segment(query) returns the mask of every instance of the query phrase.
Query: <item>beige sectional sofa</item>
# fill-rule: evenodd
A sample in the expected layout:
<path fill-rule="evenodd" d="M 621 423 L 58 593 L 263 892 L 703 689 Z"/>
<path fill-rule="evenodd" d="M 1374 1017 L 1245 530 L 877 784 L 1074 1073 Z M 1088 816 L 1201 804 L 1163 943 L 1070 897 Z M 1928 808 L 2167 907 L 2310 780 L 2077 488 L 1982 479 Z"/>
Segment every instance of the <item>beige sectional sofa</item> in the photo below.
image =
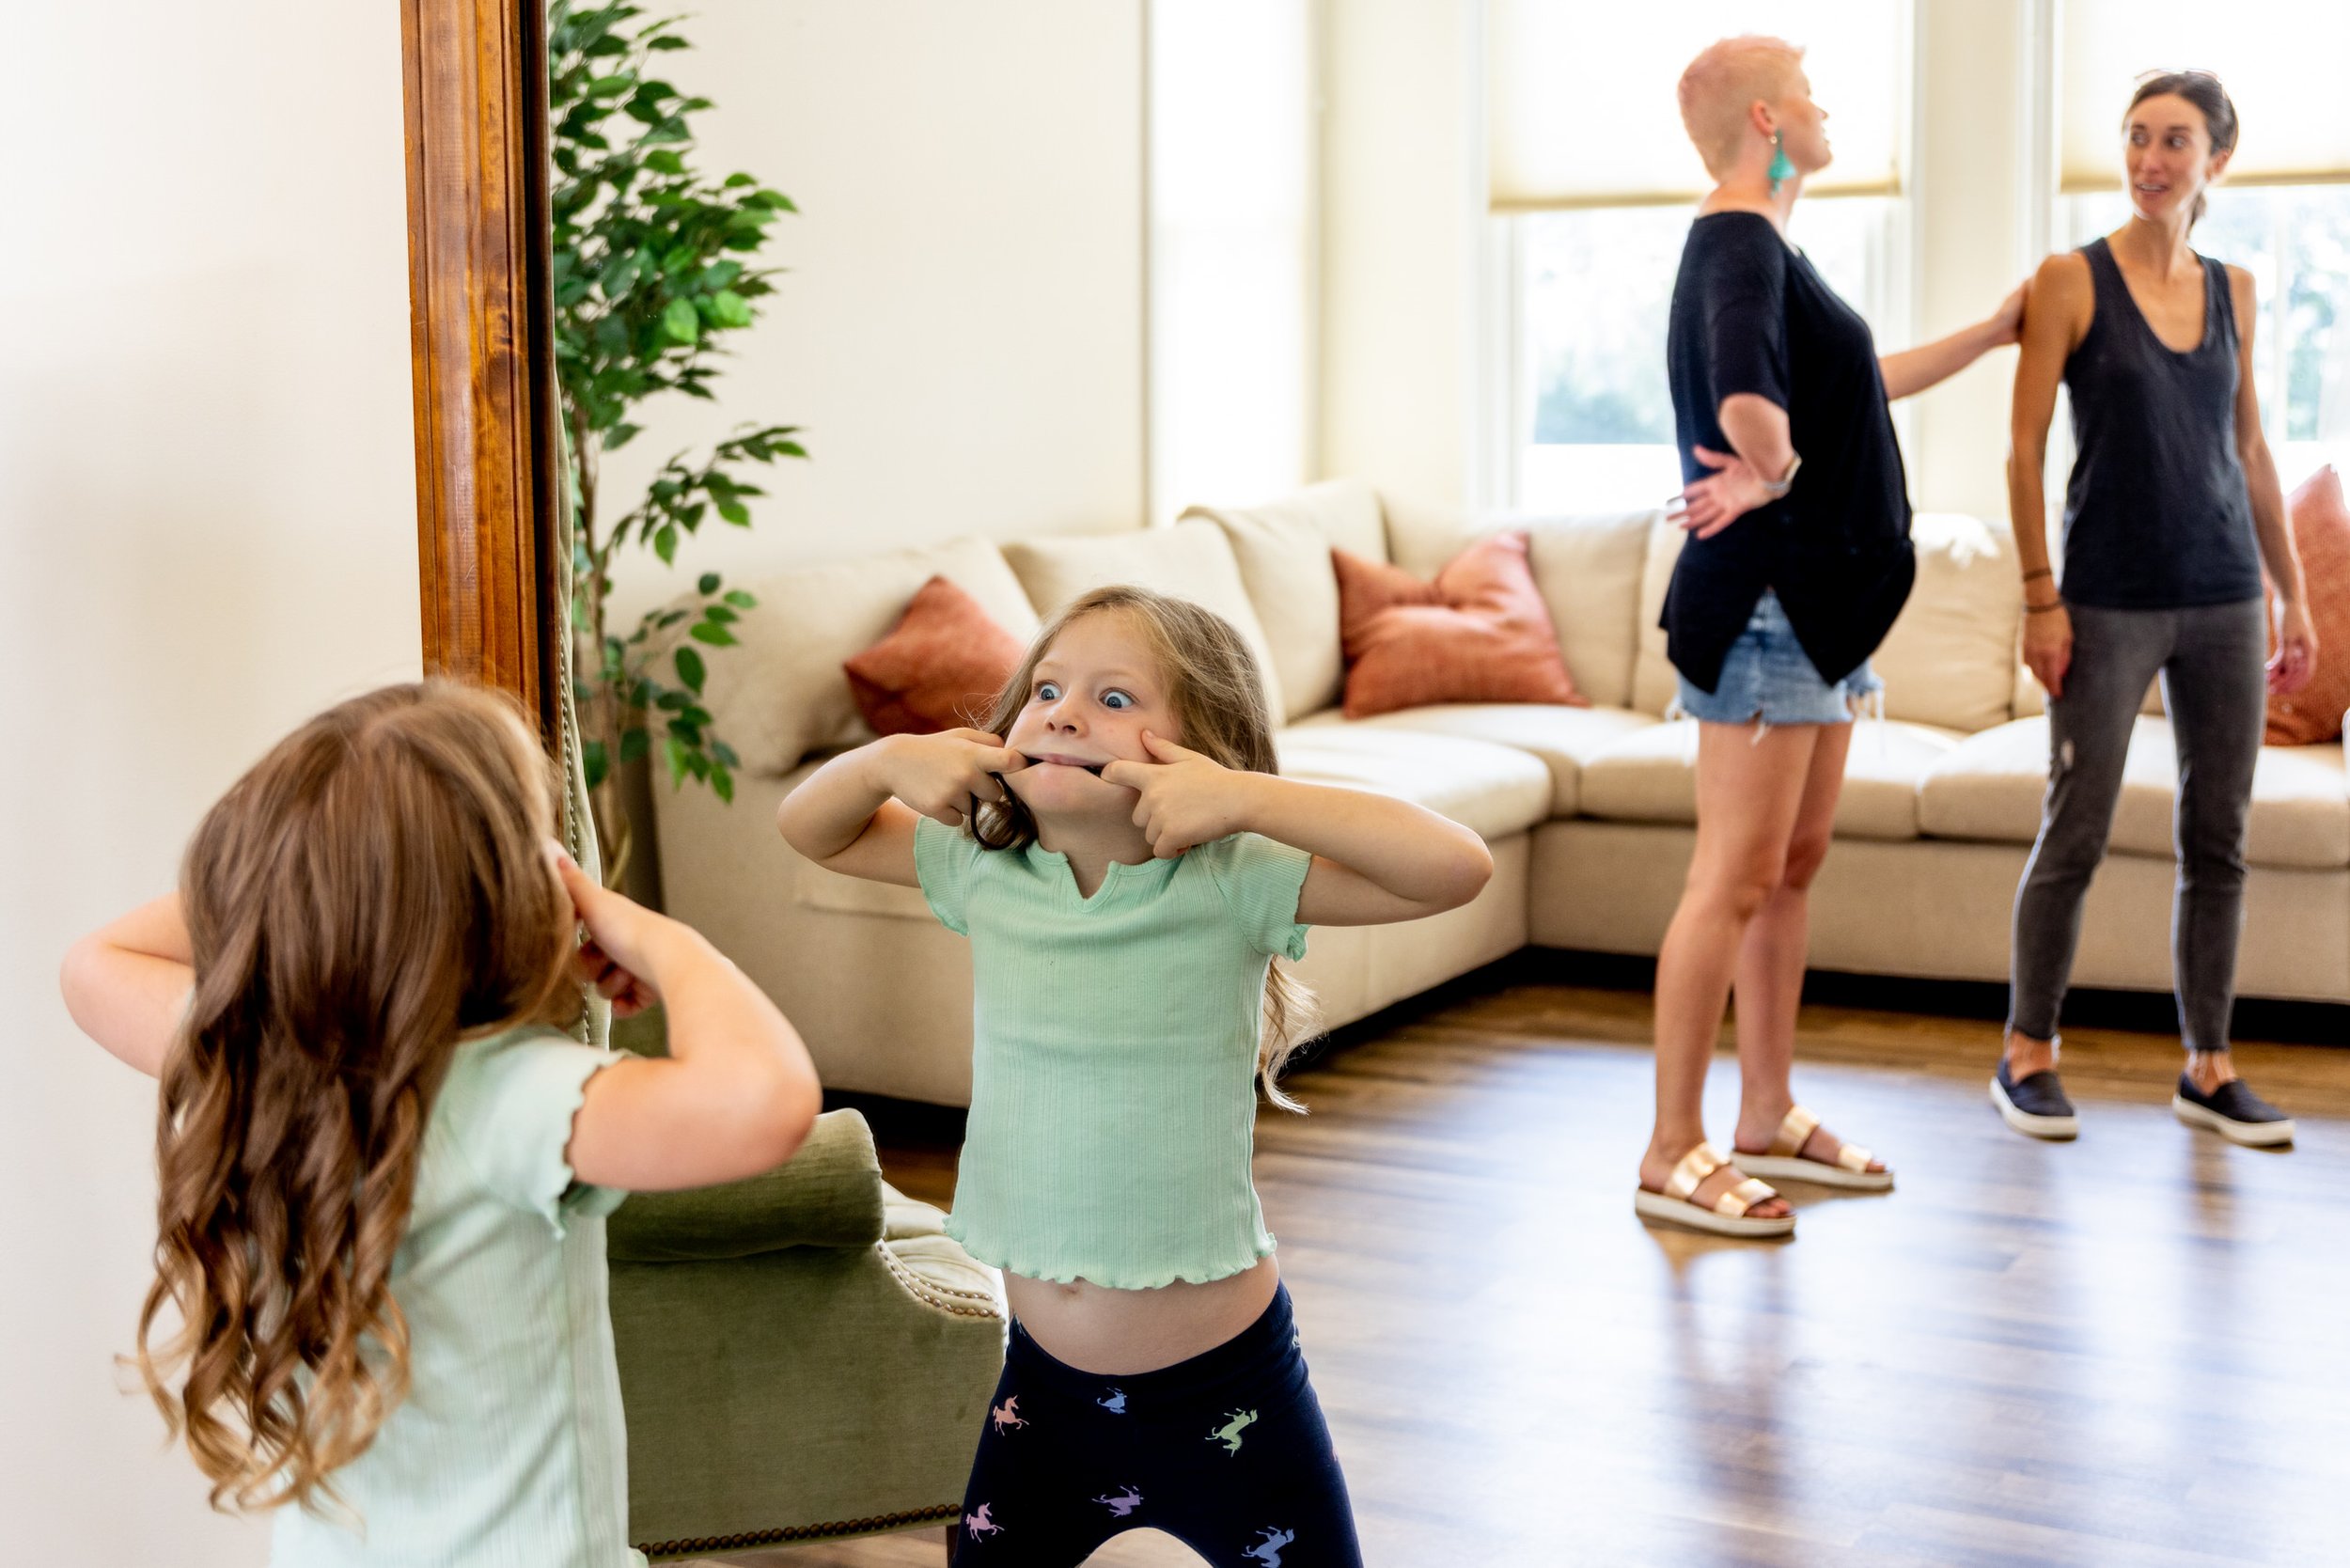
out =
<path fill-rule="evenodd" d="M 1693 842 L 1695 724 L 1666 717 L 1676 687 L 1655 620 L 1682 535 L 1654 512 L 1470 523 L 1385 501 L 1366 484 L 1340 479 L 1248 511 L 1197 509 L 1169 529 L 1000 545 L 976 539 L 809 568 L 760 583 L 737 651 L 711 662 L 711 708 L 745 763 L 731 808 L 698 791 L 657 791 L 667 903 L 740 962 L 801 1027 L 830 1087 L 952 1104 L 968 1100 L 969 970 L 966 944 L 936 924 L 915 890 L 854 882 L 800 861 L 775 834 L 773 808 L 828 754 L 865 739 L 839 663 L 886 632 L 920 583 L 943 572 L 1024 637 L 1058 603 L 1106 581 L 1136 581 L 1198 600 L 1232 619 L 1263 658 L 1286 774 L 1408 796 L 1478 829 L 1493 849 L 1496 875 L 1470 906 L 1413 925 L 1317 931 L 1301 969 L 1335 1027 L 1527 946 L 1653 955 L 1673 910 Z M 1918 517 L 1919 586 L 1875 662 L 1887 681 L 1886 718 L 1864 720 L 1854 740 L 1833 850 L 1815 886 L 1810 962 L 1822 969 L 1946 979 L 2004 980 L 2012 898 L 2037 824 L 2048 749 L 2041 693 L 2015 658 L 2020 595 L 2005 532 L 1964 516 Z M 1477 533 L 1500 525 L 1529 531 L 1533 570 L 1587 709 L 1523 704 L 1445 704 L 1351 722 L 1343 717 L 1334 545 L 1430 576 Z M 2246 996 L 2350 1001 L 2350 791 L 2341 745 L 2264 750 L 2256 775 L 2240 985 Z M 2170 730 L 2152 694 L 2133 746 L 2108 860 L 2092 891 L 2075 975 L 2081 985 L 2167 990 L 2173 764 Z"/>

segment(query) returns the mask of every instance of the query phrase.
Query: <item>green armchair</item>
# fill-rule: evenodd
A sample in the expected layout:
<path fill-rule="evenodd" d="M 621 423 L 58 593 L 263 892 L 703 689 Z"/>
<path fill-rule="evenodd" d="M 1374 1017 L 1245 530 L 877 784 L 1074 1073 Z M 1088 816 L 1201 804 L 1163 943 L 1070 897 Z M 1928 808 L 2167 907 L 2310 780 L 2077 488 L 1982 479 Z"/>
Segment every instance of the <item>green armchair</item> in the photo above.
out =
<path fill-rule="evenodd" d="M 629 1440 L 631 1538 L 657 1560 L 956 1522 L 968 1466 L 1001 1365 L 1006 1324 L 995 1277 L 943 1232 L 938 1210 L 902 1198 L 884 1183 L 870 1129 L 855 1111 L 822 1115 L 801 1152 L 778 1171 L 722 1187 L 631 1197 L 607 1221 L 611 1311 Z"/>

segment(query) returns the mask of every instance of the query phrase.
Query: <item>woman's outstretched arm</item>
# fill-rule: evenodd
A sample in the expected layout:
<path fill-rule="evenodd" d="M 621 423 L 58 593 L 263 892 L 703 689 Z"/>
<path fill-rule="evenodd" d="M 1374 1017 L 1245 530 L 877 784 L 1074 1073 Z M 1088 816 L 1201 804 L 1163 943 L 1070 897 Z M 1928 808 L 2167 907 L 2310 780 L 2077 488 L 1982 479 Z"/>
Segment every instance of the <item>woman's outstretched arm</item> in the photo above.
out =
<path fill-rule="evenodd" d="M 1888 400 L 1897 400 L 1933 387 L 1971 365 L 1986 352 L 2019 340 L 2029 284 L 2018 286 L 1991 316 L 1927 344 L 1880 357 L 1880 369 Z"/>

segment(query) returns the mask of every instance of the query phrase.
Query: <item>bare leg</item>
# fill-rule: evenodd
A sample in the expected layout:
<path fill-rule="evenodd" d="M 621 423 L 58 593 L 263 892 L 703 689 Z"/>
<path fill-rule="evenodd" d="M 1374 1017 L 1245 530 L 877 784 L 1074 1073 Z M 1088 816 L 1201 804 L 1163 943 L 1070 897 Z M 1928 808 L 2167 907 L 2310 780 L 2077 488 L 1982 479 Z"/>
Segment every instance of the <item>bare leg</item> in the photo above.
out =
<path fill-rule="evenodd" d="M 1801 804 L 1821 726 L 1777 727 L 1758 733 L 1753 727 L 1700 723 L 1697 776 L 1697 841 L 1687 882 L 1659 953 L 1656 973 L 1656 1120 L 1640 1168 L 1641 1185 L 1661 1192 L 1675 1164 L 1704 1137 L 1701 1106 L 1704 1075 L 1718 1036 L 1749 922 L 1783 878 L 1786 853 Z M 1727 1167 L 1700 1185 L 1694 1197 L 1702 1205 L 1743 1178 Z M 1775 1199 L 1750 1211 L 1755 1217 L 1775 1217 L 1792 1211 Z"/>
<path fill-rule="evenodd" d="M 1735 979 L 1735 1024 L 1742 1079 L 1741 1107 L 1733 1149 L 1760 1153 L 1767 1151 L 1794 1101 L 1791 1080 L 1794 1036 L 1808 951 L 1809 889 L 1827 853 L 1854 728 L 1851 724 L 1821 725 L 1778 886 L 1774 887 L 1747 928 Z M 1804 1157 L 1832 1164 L 1842 1143 L 1832 1133 L 1816 1128 L 1798 1152 Z M 1882 1163 L 1872 1161 L 1870 1170 L 1882 1170 Z"/>

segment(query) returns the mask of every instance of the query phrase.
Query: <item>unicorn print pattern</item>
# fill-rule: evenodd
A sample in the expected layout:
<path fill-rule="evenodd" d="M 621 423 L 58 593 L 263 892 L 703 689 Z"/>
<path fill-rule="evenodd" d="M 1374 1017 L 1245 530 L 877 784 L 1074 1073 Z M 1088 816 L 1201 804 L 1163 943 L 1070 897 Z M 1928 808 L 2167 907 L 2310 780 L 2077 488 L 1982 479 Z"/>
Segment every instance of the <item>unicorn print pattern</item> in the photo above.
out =
<path fill-rule="evenodd" d="M 1094 1402 L 1098 1406 L 1113 1414 L 1125 1414 L 1127 1410 L 1125 1394 L 1122 1389 L 1113 1387 L 1108 1391 L 1107 1397 L 1097 1398 Z"/>
<path fill-rule="evenodd" d="M 1138 1508 L 1142 1498 L 1137 1488 L 1129 1483 L 1120 1494 L 1095 1497 L 1091 1500 L 1106 1506 L 1114 1517 L 1123 1518 L 1129 1516 Z"/>
<path fill-rule="evenodd" d="M 990 1518 L 990 1505 L 982 1503 L 975 1513 L 965 1513 L 964 1522 L 967 1531 L 973 1539 L 1002 1533 L 1002 1527 Z"/>
<path fill-rule="evenodd" d="M 1225 1443 L 1229 1454 L 1237 1455 L 1242 1450 L 1242 1431 L 1258 1419 L 1258 1411 L 1230 1411 L 1225 1424 L 1209 1434 L 1206 1441 Z"/>
<path fill-rule="evenodd" d="M 1256 1542 L 1251 1548 L 1242 1554 L 1246 1559 L 1261 1563 L 1266 1568 L 1279 1568 L 1282 1549 L 1295 1540 L 1295 1532 L 1265 1527 L 1261 1531 L 1261 1539 Z"/>
<path fill-rule="evenodd" d="M 1029 1423 L 1016 1413 L 1017 1396 L 1010 1396 L 1004 1401 L 1003 1405 L 991 1409 L 991 1416 L 995 1432 L 1000 1435 L 1014 1429 L 1026 1427 Z"/>

